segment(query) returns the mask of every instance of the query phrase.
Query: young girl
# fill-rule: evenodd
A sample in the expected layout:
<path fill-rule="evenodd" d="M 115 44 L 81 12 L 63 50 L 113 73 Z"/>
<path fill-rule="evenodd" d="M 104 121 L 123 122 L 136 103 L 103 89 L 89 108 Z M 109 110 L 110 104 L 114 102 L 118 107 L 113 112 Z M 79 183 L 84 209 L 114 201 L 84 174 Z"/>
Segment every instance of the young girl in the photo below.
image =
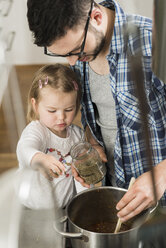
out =
<path fill-rule="evenodd" d="M 71 161 L 70 150 L 73 145 L 77 142 L 84 140 L 84 134 L 81 128 L 71 123 L 73 121 L 79 109 L 81 96 L 81 87 L 73 71 L 68 67 L 61 64 L 57 64 L 53 65 L 47 65 L 41 68 L 36 74 L 29 92 L 28 101 L 28 110 L 27 119 L 29 123 L 23 131 L 17 146 L 17 156 L 19 163 L 19 174 L 26 168 L 31 168 L 40 172 L 34 173 L 30 183 L 30 191 L 26 199 L 22 200 L 22 203 L 28 207 L 35 209 L 42 208 L 49 208 L 53 206 L 53 197 L 57 207 L 64 208 L 74 194 L 75 190 L 73 177 L 71 171 Z"/>

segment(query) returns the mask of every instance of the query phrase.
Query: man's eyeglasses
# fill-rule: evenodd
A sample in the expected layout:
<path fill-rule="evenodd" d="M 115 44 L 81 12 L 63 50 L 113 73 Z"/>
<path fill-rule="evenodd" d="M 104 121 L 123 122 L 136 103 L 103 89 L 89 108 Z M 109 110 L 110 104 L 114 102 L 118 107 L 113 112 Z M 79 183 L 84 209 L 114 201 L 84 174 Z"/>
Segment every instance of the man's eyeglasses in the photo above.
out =
<path fill-rule="evenodd" d="M 90 10 L 88 14 L 88 19 L 87 19 L 84 31 L 85 31 L 84 39 L 80 47 L 80 52 L 74 53 L 75 52 L 70 52 L 64 55 L 57 54 L 49 52 L 47 49 L 47 47 L 44 47 L 44 54 L 49 55 L 47 56 L 62 57 L 77 56 L 80 58 L 87 53 L 84 52 L 84 49 L 87 35 L 88 28 L 91 14 L 93 5 L 93 0 L 91 2 L 91 6 Z"/>

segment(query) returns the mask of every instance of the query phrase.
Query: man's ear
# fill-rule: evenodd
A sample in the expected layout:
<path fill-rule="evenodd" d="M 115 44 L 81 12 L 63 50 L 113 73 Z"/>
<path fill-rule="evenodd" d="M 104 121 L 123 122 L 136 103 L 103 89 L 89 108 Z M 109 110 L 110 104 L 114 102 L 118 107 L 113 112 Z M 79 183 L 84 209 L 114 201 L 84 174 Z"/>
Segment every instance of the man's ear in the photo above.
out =
<path fill-rule="evenodd" d="M 100 8 L 94 7 L 91 14 L 91 22 L 92 26 L 93 24 L 98 26 L 102 23 L 103 15 L 103 14 Z"/>

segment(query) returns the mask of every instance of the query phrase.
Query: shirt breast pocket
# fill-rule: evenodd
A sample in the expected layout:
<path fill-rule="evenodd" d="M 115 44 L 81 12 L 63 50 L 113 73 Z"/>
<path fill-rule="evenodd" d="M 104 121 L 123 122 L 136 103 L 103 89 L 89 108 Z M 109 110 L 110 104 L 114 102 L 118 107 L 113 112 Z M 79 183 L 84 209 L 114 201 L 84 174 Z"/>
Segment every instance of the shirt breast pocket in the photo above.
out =
<path fill-rule="evenodd" d="M 126 129 L 131 129 L 136 131 L 140 130 L 141 126 L 141 121 L 139 108 L 139 104 L 138 100 L 134 94 L 134 93 L 127 91 L 123 92 L 119 92 L 117 95 L 117 99 L 119 108 L 119 120 L 121 124 L 121 127 L 128 128 Z"/>

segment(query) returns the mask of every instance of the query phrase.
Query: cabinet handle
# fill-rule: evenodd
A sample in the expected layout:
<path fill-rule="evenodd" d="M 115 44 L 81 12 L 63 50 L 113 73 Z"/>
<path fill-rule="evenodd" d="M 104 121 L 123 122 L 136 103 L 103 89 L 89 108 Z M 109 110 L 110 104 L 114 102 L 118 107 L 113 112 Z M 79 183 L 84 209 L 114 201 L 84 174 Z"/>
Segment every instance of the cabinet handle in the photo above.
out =
<path fill-rule="evenodd" d="M 9 34 L 7 41 L 7 46 L 6 50 L 7 52 L 11 51 L 13 42 L 15 37 L 16 33 L 17 32 L 13 31 Z"/>
<path fill-rule="evenodd" d="M 1 16 L 5 17 L 8 16 L 12 6 L 13 2 L 13 0 L 9 0 L 6 2 L 5 0 L 5 4 L 9 4 L 8 5 L 4 13 L 3 13 L 2 9 L 3 11 L 3 4 L 4 0 L 1 0 L 0 3 L 2 6 L 0 10 L 0 12 Z"/>

